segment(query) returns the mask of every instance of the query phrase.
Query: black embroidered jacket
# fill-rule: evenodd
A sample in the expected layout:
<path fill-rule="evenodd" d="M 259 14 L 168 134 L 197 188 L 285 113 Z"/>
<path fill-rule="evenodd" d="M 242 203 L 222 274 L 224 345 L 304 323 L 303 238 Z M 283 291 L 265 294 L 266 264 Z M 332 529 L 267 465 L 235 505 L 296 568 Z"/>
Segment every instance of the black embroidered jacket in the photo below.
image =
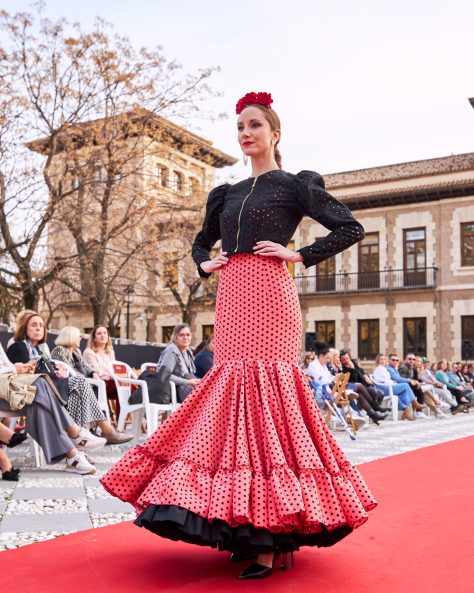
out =
<path fill-rule="evenodd" d="M 306 267 L 317 264 L 344 250 L 365 237 L 362 225 L 354 219 L 350 211 L 326 191 L 323 179 L 319 174 L 309 171 L 302 171 L 296 175 L 280 170 L 274 170 L 261 175 L 256 178 L 249 178 L 234 185 L 225 184 L 217 187 L 209 194 L 204 222 L 201 230 L 196 237 L 191 251 L 201 277 L 210 276 L 200 268 L 200 264 L 211 259 L 210 252 L 216 241 L 222 239 L 222 249 L 230 256 L 237 253 L 254 253 L 253 248 L 258 241 L 265 240 L 272 241 L 287 246 L 302 218 L 307 215 L 331 231 L 326 237 L 298 250 Z"/>

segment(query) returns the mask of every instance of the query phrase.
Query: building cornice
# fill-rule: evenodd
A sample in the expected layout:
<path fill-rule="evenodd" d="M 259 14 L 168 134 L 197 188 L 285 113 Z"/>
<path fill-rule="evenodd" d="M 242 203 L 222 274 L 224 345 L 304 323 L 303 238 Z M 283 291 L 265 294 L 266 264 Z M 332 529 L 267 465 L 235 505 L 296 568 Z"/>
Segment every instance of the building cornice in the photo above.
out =
<path fill-rule="evenodd" d="M 133 137 L 144 136 L 165 144 L 200 161 L 217 168 L 235 164 L 237 159 L 213 147 L 212 142 L 174 123 L 143 108 L 137 108 L 132 111 L 112 117 L 92 120 L 66 127 L 59 132 L 56 139 L 55 155 L 68 150 L 76 150 L 86 146 L 99 146 L 106 143 L 105 138 L 113 137 L 118 141 Z M 27 146 L 30 150 L 46 155 L 50 153 L 52 144 L 52 137 L 45 137 L 29 142 Z"/>

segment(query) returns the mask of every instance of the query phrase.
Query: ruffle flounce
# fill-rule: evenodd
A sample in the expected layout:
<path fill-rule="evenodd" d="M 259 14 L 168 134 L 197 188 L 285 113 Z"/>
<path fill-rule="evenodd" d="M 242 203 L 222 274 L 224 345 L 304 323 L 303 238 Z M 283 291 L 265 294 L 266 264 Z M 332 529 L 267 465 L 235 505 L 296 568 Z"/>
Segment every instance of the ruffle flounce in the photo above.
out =
<path fill-rule="evenodd" d="M 377 505 L 356 467 L 349 463 L 334 440 L 319 412 L 305 378 L 297 366 L 287 362 L 229 361 L 215 366 L 182 405 L 146 443 L 129 451 L 101 480 L 105 488 L 115 496 L 134 505 L 139 515 L 138 524 L 167 537 L 227 549 L 246 549 L 242 542 L 253 540 L 258 550 L 276 549 L 273 544 L 295 550 L 301 545 L 331 545 L 368 520 L 366 513 Z"/>

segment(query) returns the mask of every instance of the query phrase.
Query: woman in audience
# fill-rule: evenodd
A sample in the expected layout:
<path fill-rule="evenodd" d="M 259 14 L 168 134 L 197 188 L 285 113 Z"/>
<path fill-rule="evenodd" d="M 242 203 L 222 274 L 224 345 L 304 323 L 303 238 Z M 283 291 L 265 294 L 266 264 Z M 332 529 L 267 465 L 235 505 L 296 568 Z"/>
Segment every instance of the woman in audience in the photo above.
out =
<path fill-rule="evenodd" d="M 79 328 L 72 326 L 67 326 L 61 329 L 55 341 L 56 346 L 51 353 L 51 357 L 55 360 L 63 362 L 84 376 L 96 379 L 100 376 L 85 363 L 80 348 L 81 334 Z"/>
<path fill-rule="evenodd" d="M 178 401 L 183 402 L 192 390 L 200 381 L 196 374 L 196 369 L 193 355 L 190 348 L 191 338 L 191 332 L 188 324 L 179 324 L 173 330 L 170 342 L 166 347 L 162 353 L 157 364 L 157 369 L 163 381 L 165 376 L 171 380 L 176 384 Z"/>
<path fill-rule="evenodd" d="M 450 381 L 447 372 L 448 364 L 446 358 L 438 362 L 438 368 L 435 374 L 435 379 L 445 385 L 446 387 L 454 397 L 459 406 L 457 411 L 462 411 L 469 412 L 468 406 L 470 402 L 465 395 L 464 389 L 460 386 L 458 386 Z"/>
<path fill-rule="evenodd" d="M 120 414 L 120 407 L 115 382 L 111 375 L 110 364 L 116 360 L 115 354 L 110 336 L 107 328 L 102 325 L 96 325 L 90 335 L 87 346 L 83 354 L 83 360 L 85 365 L 98 375 L 99 378 L 105 381 L 106 385 L 107 398 L 114 402 L 116 417 L 118 418 Z"/>
<path fill-rule="evenodd" d="M 436 380 L 435 375 L 437 368 L 437 363 L 433 363 L 429 368 L 428 366 L 429 362 L 427 358 L 423 357 L 417 357 L 417 365 L 420 358 L 421 362 L 421 380 L 425 383 L 432 385 L 439 398 L 441 406 L 448 407 L 452 410 L 458 406 L 458 404 L 449 391 L 440 381 Z"/>
<path fill-rule="evenodd" d="M 407 383 L 396 383 L 392 381 L 389 373 L 386 367 L 388 363 L 387 357 L 383 354 L 378 354 L 375 360 L 376 367 L 373 374 L 375 384 L 385 395 L 389 395 L 388 385 L 392 386 L 393 394 L 398 396 L 399 409 L 403 410 L 402 415 L 402 420 L 414 420 L 414 417 L 411 405 L 415 398 L 413 392 Z"/>
<path fill-rule="evenodd" d="M 343 350 L 340 354 L 340 361 L 342 372 L 349 373 L 349 381 L 347 384 L 347 388 L 355 391 L 358 395 L 356 403 L 358 407 L 364 410 L 368 416 L 376 424 L 387 417 L 388 413 L 388 409 L 384 407 L 380 406 L 378 395 L 374 396 L 363 383 L 364 379 L 364 375 L 361 368 L 352 360 L 348 351 Z M 383 401 L 383 393 L 381 399 Z"/>
<path fill-rule="evenodd" d="M 309 364 L 315 359 L 315 355 L 312 353 L 306 353 L 306 354 L 303 359 L 303 360 L 300 364 L 300 368 L 305 372 L 308 368 Z"/>
<path fill-rule="evenodd" d="M 90 459 L 86 457 L 84 452 L 90 452 L 99 449 L 105 445 L 106 439 L 97 437 L 75 423 L 46 379 L 37 375 L 33 375 L 35 363 L 25 363 L 17 362 L 13 364 L 8 358 L 0 343 L 0 410 L 7 412 L 13 409 L 10 401 L 15 396 L 11 392 L 12 380 L 28 391 L 33 400 L 20 408 L 26 417 L 26 431 L 41 446 L 47 463 L 56 463 L 66 457 L 66 471 L 82 474 L 95 473 L 95 468 Z M 0 439 L 10 447 L 20 444 L 27 436 L 22 432 L 13 433 L 7 429 L 8 442 L 0 435 Z"/>
<path fill-rule="evenodd" d="M 50 377 L 67 401 L 66 406 L 73 419 L 81 427 L 99 426 L 103 437 L 111 444 L 122 444 L 132 439 L 133 435 L 117 431 L 105 420 L 103 414 L 98 405 L 96 397 L 90 386 L 81 374 L 68 374 L 67 367 L 57 369 L 56 375 Z M 23 318 L 14 335 L 15 342 L 8 348 L 7 355 L 12 362 L 26 363 L 42 358 L 51 364 L 52 360 L 46 340 L 47 336 L 47 331 L 43 318 L 37 313 L 32 313 Z"/>
<path fill-rule="evenodd" d="M 214 355 L 214 338 L 213 334 L 206 337 L 204 346 L 196 355 L 194 360 L 196 369 L 195 375 L 199 378 L 203 378 L 207 372 L 211 369 L 213 365 Z"/>

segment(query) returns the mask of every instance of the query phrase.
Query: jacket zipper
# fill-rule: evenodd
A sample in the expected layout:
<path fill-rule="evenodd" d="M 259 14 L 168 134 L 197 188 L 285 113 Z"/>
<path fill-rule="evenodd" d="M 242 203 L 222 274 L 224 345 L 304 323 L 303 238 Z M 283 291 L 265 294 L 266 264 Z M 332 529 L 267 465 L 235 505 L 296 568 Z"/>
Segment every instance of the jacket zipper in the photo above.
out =
<path fill-rule="evenodd" d="M 235 251 L 233 252 L 237 252 L 239 243 L 240 227 L 241 217 L 243 209 L 247 200 L 250 196 L 252 193 L 257 181 L 258 177 L 259 176 L 256 176 L 252 184 L 250 192 L 247 195 L 244 199 L 241 206 L 238 219 L 238 228 L 236 238 L 236 244 Z"/>

